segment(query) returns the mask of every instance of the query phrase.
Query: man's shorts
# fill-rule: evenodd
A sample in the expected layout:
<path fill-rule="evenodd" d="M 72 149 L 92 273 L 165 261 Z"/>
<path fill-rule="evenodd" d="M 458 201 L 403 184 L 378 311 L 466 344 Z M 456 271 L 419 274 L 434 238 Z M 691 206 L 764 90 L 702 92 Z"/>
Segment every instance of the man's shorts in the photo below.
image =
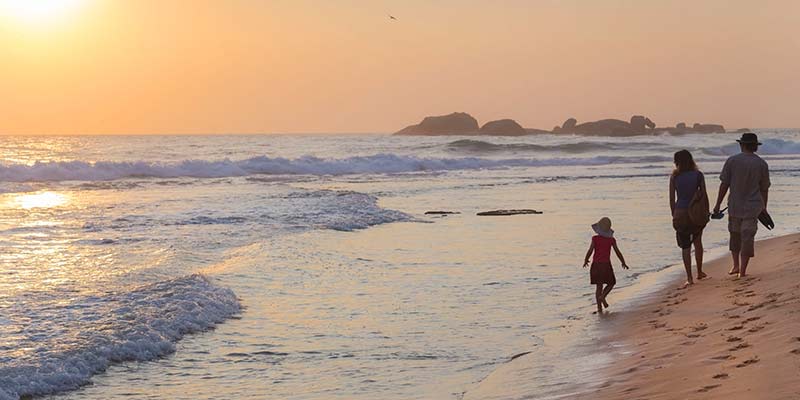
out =
<path fill-rule="evenodd" d="M 758 226 L 758 222 L 757 218 L 741 218 L 729 217 L 729 223 L 728 227 L 730 234 L 730 238 L 729 247 L 732 252 L 740 252 L 741 256 L 746 257 L 754 257 L 754 240 Z"/>

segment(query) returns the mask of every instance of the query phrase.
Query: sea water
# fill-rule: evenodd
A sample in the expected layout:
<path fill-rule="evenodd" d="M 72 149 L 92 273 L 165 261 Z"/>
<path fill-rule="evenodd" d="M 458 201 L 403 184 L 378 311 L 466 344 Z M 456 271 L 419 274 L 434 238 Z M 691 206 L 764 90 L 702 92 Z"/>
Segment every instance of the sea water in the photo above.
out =
<path fill-rule="evenodd" d="M 0 137 L 0 400 L 35 394 L 59 399 L 160 398 L 183 399 L 249 398 L 300 399 L 457 399 L 513 356 L 527 351 L 535 358 L 536 382 L 526 382 L 525 392 L 534 397 L 557 395 L 562 385 L 592 378 L 586 366 L 607 360 L 584 350 L 603 329 L 603 320 L 593 316 L 593 289 L 581 264 L 592 233 L 589 226 L 602 216 L 610 216 L 631 271 L 616 269 L 621 301 L 627 292 L 646 290 L 664 269 L 681 261 L 669 215 L 667 186 L 673 152 L 685 148 L 692 151 L 705 174 L 713 202 L 722 161 L 739 150 L 733 134 L 617 138 L 564 136 L 496 137 L 395 137 L 384 135 L 286 135 Z M 769 207 L 778 228 L 759 231 L 758 238 L 798 231 L 800 219 L 795 213 L 800 199 L 800 130 L 758 130 L 764 144 L 760 151 L 773 170 Z M 725 247 L 725 222 L 712 221 L 703 237 L 708 248 Z M 478 211 L 533 207 L 544 214 L 503 217 L 476 217 Z M 447 217 L 424 215 L 430 209 L 458 212 Z M 626 312 L 611 294 L 611 312 Z"/>

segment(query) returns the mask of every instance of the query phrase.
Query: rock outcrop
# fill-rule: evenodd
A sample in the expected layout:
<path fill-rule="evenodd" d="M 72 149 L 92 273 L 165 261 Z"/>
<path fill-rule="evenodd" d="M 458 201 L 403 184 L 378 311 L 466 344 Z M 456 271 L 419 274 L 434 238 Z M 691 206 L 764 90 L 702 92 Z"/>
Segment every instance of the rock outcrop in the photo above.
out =
<path fill-rule="evenodd" d="M 480 128 L 477 120 L 467 113 L 457 112 L 446 115 L 425 117 L 419 124 L 409 126 L 394 134 L 399 135 L 470 135 L 515 136 L 546 134 L 569 134 L 591 136 L 629 136 L 663 134 L 718 133 L 725 133 L 726 129 L 722 125 L 696 123 L 691 127 L 682 122 L 673 127 L 656 127 L 655 123 L 647 117 L 642 115 L 634 115 L 627 121 L 616 119 L 606 119 L 578 124 L 576 118 L 569 118 L 560 126 L 556 126 L 550 131 L 539 129 L 525 128 L 512 119 L 504 119 L 487 122 Z"/>
<path fill-rule="evenodd" d="M 425 117 L 419 124 L 408 126 L 394 134 L 401 135 L 473 135 L 478 133 L 479 127 L 477 120 L 469 114 L 461 112 L 456 112 L 446 115 Z"/>
<path fill-rule="evenodd" d="M 725 129 L 722 125 L 714 124 L 705 124 L 695 123 L 692 128 L 693 131 L 697 133 L 726 133 Z"/>
<path fill-rule="evenodd" d="M 483 135 L 508 136 L 522 136 L 528 134 L 525 128 L 524 128 L 515 121 L 511 119 L 500 119 L 502 120 L 489 121 L 480 128 L 479 133 Z"/>

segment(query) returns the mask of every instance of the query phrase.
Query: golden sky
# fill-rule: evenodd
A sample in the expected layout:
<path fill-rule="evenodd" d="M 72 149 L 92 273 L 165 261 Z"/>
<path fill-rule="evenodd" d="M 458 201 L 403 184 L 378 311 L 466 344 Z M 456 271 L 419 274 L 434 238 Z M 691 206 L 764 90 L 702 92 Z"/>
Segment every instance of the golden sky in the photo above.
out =
<path fill-rule="evenodd" d="M 583 121 L 608 117 L 626 118 L 635 113 L 647 115 L 659 125 L 700 122 L 724 123 L 727 127 L 800 127 L 797 95 L 800 91 L 800 1 L 790 0 L 516 0 L 316 0 L 0 0 L 0 132 L 5 134 L 391 132 L 431 115 L 467 110 L 482 122 L 510 116 L 527 127 L 550 128 L 571 116 Z M 45 10 L 19 10 L 17 2 L 43 2 Z"/>

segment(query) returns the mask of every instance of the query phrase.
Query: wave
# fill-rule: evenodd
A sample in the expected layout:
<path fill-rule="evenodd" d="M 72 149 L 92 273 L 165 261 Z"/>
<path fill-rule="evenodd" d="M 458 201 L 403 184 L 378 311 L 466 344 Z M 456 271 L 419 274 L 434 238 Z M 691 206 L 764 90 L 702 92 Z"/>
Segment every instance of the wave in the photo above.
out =
<path fill-rule="evenodd" d="M 761 155 L 787 155 L 800 154 L 800 142 L 780 139 L 765 139 L 759 147 L 758 152 Z M 740 147 L 738 143 L 732 143 L 727 145 L 702 149 L 702 153 L 713 156 L 729 156 L 737 154 L 740 152 Z"/>
<path fill-rule="evenodd" d="M 92 376 L 107 369 L 112 363 L 128 361 L 146 361 L 162 357 L 175 352 L 175 343 L 185 335 L 210 329 L 241 311 L 238 300 L 231 290 L 216 286 L 202 275 L 192 275 L 149 285 L 129 292 L 103 297 L 89 297 L 58 310 L 46 309 L 37 312 L 50 313 L 45 321 L 53 325 L 34 329 L 17 348 L 31 350 L 12 356 L 0 356 L 0 400 L 47 395 L 74 389 L 89 383 Z M 24 316 L 36 313 L 36 309 L 24 311 Z"/>
<path fill-rule="evenodd" d="M 541 145 L 526 143 L 519 143 L 497 144 L 478 140 L 462 139 L 445 144 L 444 146 L 451 151 L 459 151 L 480 153 L 483 152 L 513 152 L 517 151 L 532 152 L 552 152 L 575 153 L 584 153 L 608 150 L 612 151 L 619 150 L 640 150 L 659 149 L 672 146 L 666 143 L 650 142 L 626 142 L 622 143 L 596 142 L 590 142 L 586 141 L 582 142 L 550 145 Z"/>
<path fill-rule="evenodd" d="M 294 159 L 260 156 L 238 161 L 225 160 L 219 161 L 189 160 L 173 163 L 157 163 L 141 161 L 131 162 L 92 162 L 76 161 L 54 162 L 38 162 L 32 165 L 18 164 L 0 165 L 0 182 L 106 181 L 126 178 L 141 177 L 173 178 L 182 177 L 207 178 L 233 177 L 263 174 L 270 175 L 316 175 L 385 174 L 522 167 L 581 165 L 600 165 L 618 163 L 660 162 L 669 161 L 670 157 L 654 156 L 604 156 L 577 158 L 559 158 L 537 159 L 524 158 L 504 159 L 491 159 L 471 157 L 459 158 L 428 158 L 390 154 L 330 159 L 307 156 Z"/>
<path fill-rule="evenodd" d="M 259 204 L 246 207 L 242 212 L 231 214 L 212 209 L 193 210 L 189 213 L 166 215 L 155 218 L 149 215 L 123 215 L 113 219 L 88 222 L 82 226 L 83 232 L 110 232 L 116 235 L 128 232 L 167 226 L 243 225 L 248 228 L 260 231 L 268 230 L 274 234 L 282 229 L 292 230 L 301 228 L 353 231 L 393 222 L 414 221 L 413 217 L 400 211 L 383 208 L 378 204 L 378 198 L 372 195 L 351 191 L 323 190 L 297 191 L 270 198 L 266 208 Z M 0 230 L 0 234 L 19 233 L 20 228 L 13 228 L 5 231 Z M 90 244 L 110 244 L 104 239 Z M 41 231 L 43 227 L 25 228 Z"/>

